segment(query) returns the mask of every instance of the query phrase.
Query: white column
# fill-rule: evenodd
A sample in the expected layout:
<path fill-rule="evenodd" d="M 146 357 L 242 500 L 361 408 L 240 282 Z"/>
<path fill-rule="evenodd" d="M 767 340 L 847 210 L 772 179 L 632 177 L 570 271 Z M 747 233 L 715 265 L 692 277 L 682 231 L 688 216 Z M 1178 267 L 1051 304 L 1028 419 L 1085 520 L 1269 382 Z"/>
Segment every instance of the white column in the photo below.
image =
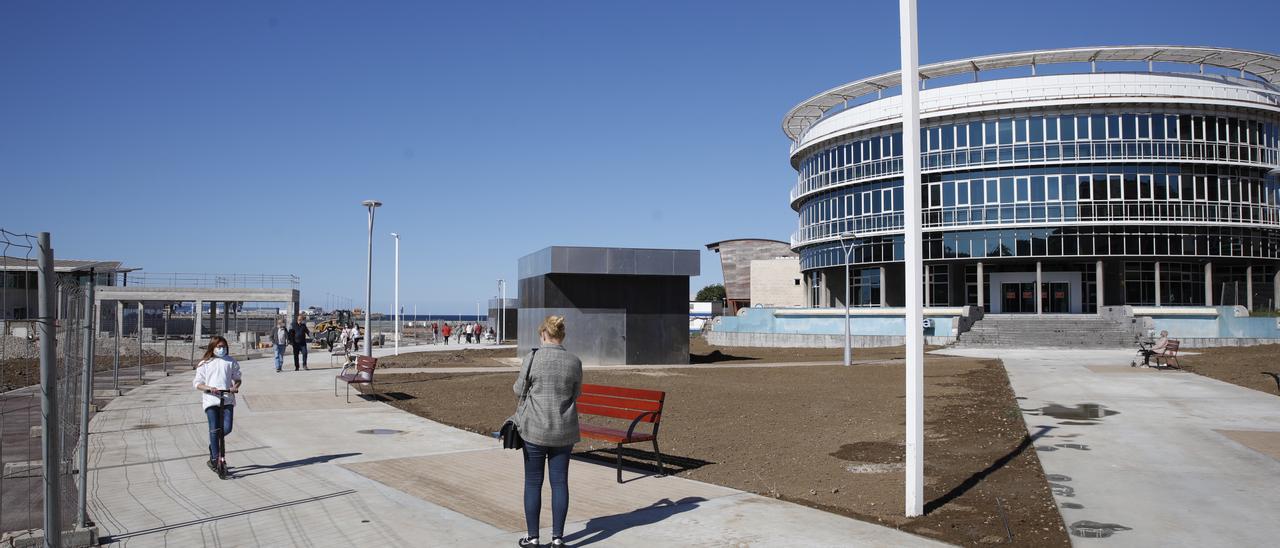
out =
<path fill-rule="evenodd" d="M 1246 267 L 1246 306 L 1249 311 L 1254 311 L 1253 288 L 1253 278 L 1252 273 L 1253 269 L 1252 265 Z"/>
<path fill-rule="evenodd" d="M 1158 261 L 1155 262 L 1155 306 L 1162 306 L 1162 298 L 1161 291 L 1162 293 L 1161 278 L 1161 263 Z"/>
<path fill-rule="evenodd" d="M 1103 261 L 1100 260 L 1096 262 L 1096 271 L 1095 275 L 1096 283 L 1096 313 L 1100 315 L 1105 301 L 1104 294 L 1104 274 Z"/>
<path fill-rule="evenodd" d="M 977 262 L 977 307 L 981 309 L 985 307 L 985 291 L 984 270 L 984 266 L 982 262 Z"/>
<path fill-rule="evenodd" d="M 203 304 L 203 300 L 197 300 L 194 302 L 193 315 L 193 344 L 197 345 L 203 335 L 202 330 L 203 319 L 202 314 Z"/>
<path fill-rule="evenodd" d="M 1206 262 L 1205 267 L 1205 302 L 1206 306 L 1213 306 L 1212 281 L 1212 262 Z"/>
<path fill-rule="evenodd" d="M 905 514 L 909 517 L 923 515 L 924 500 L 923 457 L 924 453 L 923 344 L 921 285 L 922 278 L 921 245 L 920 175 L 918 42 L 916 19 L 916 0 L 900 0 L 900 32 L 903 144 L 905 283 L 906 394 L 905 473 Z"/>
<path fill-rule="evenodd" d="M 887 285 L 886 272 L 886 268 L 882 265 L 879 269 L 880 282 L 879 293 L 880 297 L 879 302 L 880 307 L 887 307 L 887 293 L 886 289 Z"/>
<path fill-rule="evenodd" d="M 1042 291 L 1043 282 L 1042 275 L 1042 265 L 1040 261 L 1036 261 L 1036 274 L 1035 291 L 1033 295 L 1035 299 L 1035 308 L 1037 314 L 1042 314 L 1042 304 L 1043 306 Z"/>

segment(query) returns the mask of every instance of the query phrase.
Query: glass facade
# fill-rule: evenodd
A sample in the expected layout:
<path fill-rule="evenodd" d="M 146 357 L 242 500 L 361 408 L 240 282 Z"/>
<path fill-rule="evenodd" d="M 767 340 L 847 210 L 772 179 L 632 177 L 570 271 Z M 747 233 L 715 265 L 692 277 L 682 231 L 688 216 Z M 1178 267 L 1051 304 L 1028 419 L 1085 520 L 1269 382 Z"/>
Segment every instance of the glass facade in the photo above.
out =
<path fill-rule="evenodd" d="M 1071 281 L 1041 288 L 1044 311 L 1069 306 L 1086 313 L 1096 312 L 1098 304 L 1165 305 L 1235 304 L 1274 307 L 1276 262 L 1280 255 L 1280 116 L 1262 109 L 1158 105 L 1087 109 L 1068 105 L 1052 111 L 1041 108 L 935 121 L 921 130 L 923 259 L 931 266 L 924 281 L 927 300 L 934 305 L 978 305 L 979 284 L 988 287 L 991 268 L 979 281 L 976 262 L 1004 266 L 1006 272 L 1034 271 L 1037 263 L 1059 272 L 1072 272 Z M 850 256 L 861 281 L 855 283 L 854 305 L 873 306 L 885 290 L 893 307 L 893 280 L 882 280 L 876 265 L 903 261 L 902 137 L 883 128 L 819 141 L 794 157 L 798 180 L 790 195 L 800 223 L 792 241 L 805 272 L 843 266 L 845 257 L 838 238 L 853 232 L 856 243 Z M 1096 262 L 1105 261 L 1106 296 L 1100 295 Z M 1019 284 L 998 282 L 1020 298 L 1025 292 Z M 822 287 L 811 284 L 811 303 L 819 302 Z M 983 305 L 989 309 L 996 287 L 989 286 Z M 1206 262 L 1216 263 L 1209 288 Z M 1025 308 L 1032 299 L 1002 304 Z"/>

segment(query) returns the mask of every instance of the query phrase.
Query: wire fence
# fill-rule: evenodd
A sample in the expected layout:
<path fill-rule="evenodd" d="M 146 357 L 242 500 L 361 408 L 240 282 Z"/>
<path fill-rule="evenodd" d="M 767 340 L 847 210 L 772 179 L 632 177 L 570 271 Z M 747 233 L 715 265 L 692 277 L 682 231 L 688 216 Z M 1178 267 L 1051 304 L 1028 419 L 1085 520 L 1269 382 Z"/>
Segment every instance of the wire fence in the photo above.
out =
<path fill-rule="evenodd" d="M 83 498 L 83 471 L 86 459 L 88 410 L 92 397 L 92 303 L 92 272 L 55 274 L 47 233 L 38 237 L 0 230 L 6 257 L 15 250 L 41 259 L 35 283 L 21 289 L 34 289 L 37 295 L 33 317 L 16 323 L 9 319 L 3 331 L 7 341 L 17 338 L 21 343 L 10 347 L 0 361 L 5 391 L 0 396 L 0 461 L 5 465 L 0 480 L 0 532 L 9 533 L 11 544 L 40 530 L 68 531 L 88 521 Z M 0 305 L 11 312 L 9 299 L 0 296 Z"/>

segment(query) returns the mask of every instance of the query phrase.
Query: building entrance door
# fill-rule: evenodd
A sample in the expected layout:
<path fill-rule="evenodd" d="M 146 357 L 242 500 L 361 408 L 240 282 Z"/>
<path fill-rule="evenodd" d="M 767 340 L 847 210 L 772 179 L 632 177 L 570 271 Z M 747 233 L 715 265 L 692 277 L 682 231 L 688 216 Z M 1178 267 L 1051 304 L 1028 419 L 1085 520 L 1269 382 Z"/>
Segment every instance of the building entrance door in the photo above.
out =
<path fill-rule="evenodd" d="M 1070 313 L 1069 284 L 1065 282 L 1051 282 L 1043 284 L 1042 292 L 1042 300 L 1044 313 Z"/>
<path fill-rule="evenodd" d="M 1034 286 L 1034 282 L 1009 283 L 1001 283 L 1002 300 L 1003 299 L 1001 312 L 1006 313 L 1035 313 Z"/>

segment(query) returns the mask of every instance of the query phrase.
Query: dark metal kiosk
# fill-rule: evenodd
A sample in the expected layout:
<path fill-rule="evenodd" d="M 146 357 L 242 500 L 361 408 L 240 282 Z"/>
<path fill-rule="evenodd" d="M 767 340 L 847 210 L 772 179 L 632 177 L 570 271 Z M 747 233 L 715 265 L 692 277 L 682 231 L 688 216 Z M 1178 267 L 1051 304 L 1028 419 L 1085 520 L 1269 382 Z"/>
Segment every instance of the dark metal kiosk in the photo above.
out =
<path fill-rule="evenodd" d="M 539 344 L 537 329 L 547 315 L 563 315 L 566 323 L 565 348 L 580 357 L 584 364 L 600 365 L 647 364 L 687 364 L 689 359 L 688 315 L 689 277 L 700 274 L 699 250 L 577 247 L 552 246 L 522 257 L 518 262 L 519 278 L 518 351 L 522 358 Z"/>

